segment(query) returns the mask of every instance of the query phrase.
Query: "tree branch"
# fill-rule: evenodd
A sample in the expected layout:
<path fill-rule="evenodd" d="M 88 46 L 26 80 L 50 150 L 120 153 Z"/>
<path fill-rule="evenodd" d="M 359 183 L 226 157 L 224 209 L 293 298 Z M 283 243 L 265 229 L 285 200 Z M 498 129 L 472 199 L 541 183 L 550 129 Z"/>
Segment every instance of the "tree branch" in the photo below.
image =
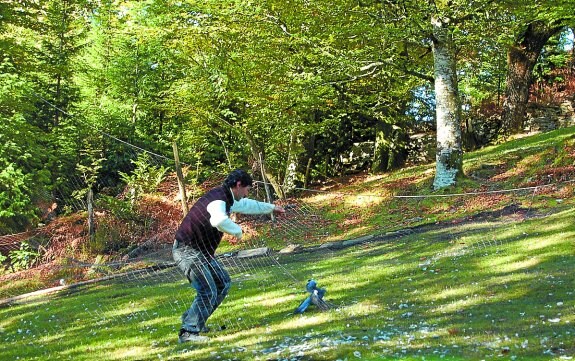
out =
<path fill-rule="evenodd" d="M 477 8 L 470 12 L 460 17 L 452 18 L 450 22 L 453 24 L 459 24 L 463 22 L 471 19 L 475 16 L 481 11 L 484 10 L 496 0 L 489 0 L 482 4 Z"/>
<path fill-rule="evenodd" d="M 374 62 L 360 68 L 361 71 L 366 71 L 370 69 L 375 68 L 382 65 L 388 65 L 405 73 L 405 74 L 412 75 L 418 78 L 428 81 L 432 83 L 434 82 L 434 78 L 426 74 L 411 70 L 406 67 L 397 66 L 397 65 L 390 61 L 386 61 L 382 62 Z M 374 71 L 366 75 L 371 75 Z"/>
<path fill-rule="evenodd" d="M 293 36 L 287 29 L 287 25 L 281 20 L 277 17 L 270 14 L 266 14 L 266 17 L 271 20 L 270 22 L 275 24 L 279 26 L 282 31 L 287 35 L 289 36 Z"/>

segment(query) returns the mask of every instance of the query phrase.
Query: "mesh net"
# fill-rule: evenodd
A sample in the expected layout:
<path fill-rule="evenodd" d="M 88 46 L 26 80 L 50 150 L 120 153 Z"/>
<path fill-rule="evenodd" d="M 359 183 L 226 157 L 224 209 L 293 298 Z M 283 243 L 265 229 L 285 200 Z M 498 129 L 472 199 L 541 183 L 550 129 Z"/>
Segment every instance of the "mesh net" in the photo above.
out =
<path fill-rule="evenodd" d="M 503 240 L 497 236 L 502 224 L 547 216 L 539 211 L 532 211 L 530 205 L 533 198 L 540 197 L 548 201 L 573 195 L 573 185 L 565 179 L 553 179 L 561 182 L 503 191 L 489 189 L 488 185 L 476 193 L 435 196 L 402 196 L 391 192 L 393 183 L 374 193 L 373 183 L 381 181 L 381 176 L 368 176 L 355 184 L 346 184 L 347 194 L 336 191 L 338 184 L 327 185 L 320 189 L 297 189 L 297 197 L 275 201 L 285 209 L 285 214 L 272 217 L 268 214 L 236 214 L 231 216 L 244 232 L 241 240 L 225 234 L 213 259 L 230 275 L 231 287 L 222 305 L 207 319 L 206 327 L 219 330 L 221 337 L 232 337 L 237 330 L 267 329 L 269 320 L 277 320 L 279 315 L 291 315 L 306 294 L 305 285 L 308 279 L 329 276 L 338 281 L 337 288 L 356 287 L 357 282 L 352 275 L 357 267 L 375 272 L 383 265 L 395 265 L 392 254 L 402 252 L 417 252 L 409 242 L 410 236 L 422 233 L 430 234 L 428 255 L 418 261 L 418 269 L 424 272 L 439 272 L 439 266 L 445 258 L 455 262 L 495 254 L 505 257 L 513 253 L 513 239 Z M 16 252 L 23 261 L 39 252 L 43 263 L 27 273 L 15 273 L 3 278 L 0 293 L 3 307 L 17 307 L 22 316 L 19 324 L 8 333 L 0 331 L 5 344 L 16 341 L 22 348 L 22 355 L 26 355 L 26 350 L 58 341 L 72 351 L 75 345 L 66 345 L 67 335 L 79 333 L 102 339 L 117 334 L 117 330 L 129 328 L 159 338 L 177 334 L 181 326 L 180 317 L 194 302 L 196 293 L 183 270 L 176 265 L 172 253 L 175 233 L 182 219 L 173 161 L 167 158 L 126 144 L 123 152 L 138 168 L 137 161 L 145 156 L 146 169 L 158 173 L 166 167 L 166 179 L 151 191 L 143 189 L 137 178 L 129 179 L 133 183 L 118 197 L 107 195 L 114 182 L 102 178 L 96 186 L 100 191 L 94 202 L 94 235 L 88 232 L 86 210 L 89 204 L 85 195 L 65 197 L 61 191 L 56 203 L 46 200 L 46 225 L 33 231 L 0 237 L 0 250 L 4 255 Z M 193 170 L 185 173 L 194 180 L 188 187 L 188 204 L 193 205 L 200 196 L 221 184 L 226 174 L 214 174 L 202 180 Z M 52 289 L 35 291 L 34 286 L 23 288 L 6 286 L 26 278 L 37 278 L 43 281 L 57 275 L 48 282 L 40 282 L 37 288 L 51 282 Z M 249 197 L 261 202 L 269 202 L 264 182 L 256 181 Z M 339 296 L 327 298 L 334 306 L 344 309 L 358 301 Z M 68 183 L 78 191 L 88 186 L 84 178 L 71 174 Z M 441 215 L 463 210 L 469 217 L 443 223 Z M 61 308 L 61 302 L 71 297 L 75 299 L 72 307 Z M 72 215 L 55 219 L 54 215 L 64 208 Z M 328 261 L 335 256 L 342 259 L 335 265 Z M 88 253 L 100 254 L 97 258 L 87 257 Z M 276 296 L 274 290 L 289 290 Z M 474 235 L 481 236 L 468 241 Z"/>

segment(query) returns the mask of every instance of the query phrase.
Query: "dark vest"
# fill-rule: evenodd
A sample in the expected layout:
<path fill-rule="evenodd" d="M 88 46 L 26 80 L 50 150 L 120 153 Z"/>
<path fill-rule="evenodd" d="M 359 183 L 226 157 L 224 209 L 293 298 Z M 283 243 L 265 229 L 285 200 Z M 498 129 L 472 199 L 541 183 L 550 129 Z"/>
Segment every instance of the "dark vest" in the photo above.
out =
<path fill-rule="evenodd" d="M 216 200 L 223 200 L 226 204 L 226 213 L 230 215 L 230 209 L 233 204 L 233 196 L 230 190 L 223 187 L 218 187 L 211 190 L 197 200 L 188 213 L 177 230 L 175 238 L 180 242 L 193 248 L 200 251 L 207 256 L 214 256 L 216 250 L 224 234 L 210 224 L 210 215 L 207 210 L 207 205 Z"/>

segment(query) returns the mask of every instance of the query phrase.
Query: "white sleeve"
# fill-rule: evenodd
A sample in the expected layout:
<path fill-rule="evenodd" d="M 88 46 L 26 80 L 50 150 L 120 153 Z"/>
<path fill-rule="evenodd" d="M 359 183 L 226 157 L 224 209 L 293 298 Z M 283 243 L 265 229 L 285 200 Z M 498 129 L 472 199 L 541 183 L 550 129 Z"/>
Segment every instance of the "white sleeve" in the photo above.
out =
<path fill-rule="evenodd" d="M 275 208 L 275 205 L 270 203 L 262 202 L 247 198 L 243 198 L 239 201 L 235 201 L 231 208 L 231 211 L 234 212 L 246 214 L 267 214 L 272 213 Z"/>
<path fill-rule="evenodd" d="M 210 224 L 214 227 L 223 232 L 230 234 L 239 239 L 241 239 L 242 235 L 242 231 L 240 226 L 232 221 L 228 216 L 226 212 L 226 205 L 224 201 L 220 200 L 216 200 L 209 203 L 207 207 L 207 210 L 210 215 Z"/>

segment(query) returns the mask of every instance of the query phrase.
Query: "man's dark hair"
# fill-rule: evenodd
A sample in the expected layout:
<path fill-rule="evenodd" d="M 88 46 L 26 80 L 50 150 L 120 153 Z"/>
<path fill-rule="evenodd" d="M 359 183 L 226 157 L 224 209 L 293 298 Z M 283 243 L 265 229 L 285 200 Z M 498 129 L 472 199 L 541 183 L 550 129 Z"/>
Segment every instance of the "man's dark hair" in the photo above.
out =
<path fill-rule="evenodd" d="M 240 181 L 241 186 L 252 186 L 253 182 L 252 178 L 251 177 L 246 171 L 239 169 L 231 172 L 227 177 L 223 183 L 223 186 L 229 188 L 236 186 L 237 182 Z"/>

